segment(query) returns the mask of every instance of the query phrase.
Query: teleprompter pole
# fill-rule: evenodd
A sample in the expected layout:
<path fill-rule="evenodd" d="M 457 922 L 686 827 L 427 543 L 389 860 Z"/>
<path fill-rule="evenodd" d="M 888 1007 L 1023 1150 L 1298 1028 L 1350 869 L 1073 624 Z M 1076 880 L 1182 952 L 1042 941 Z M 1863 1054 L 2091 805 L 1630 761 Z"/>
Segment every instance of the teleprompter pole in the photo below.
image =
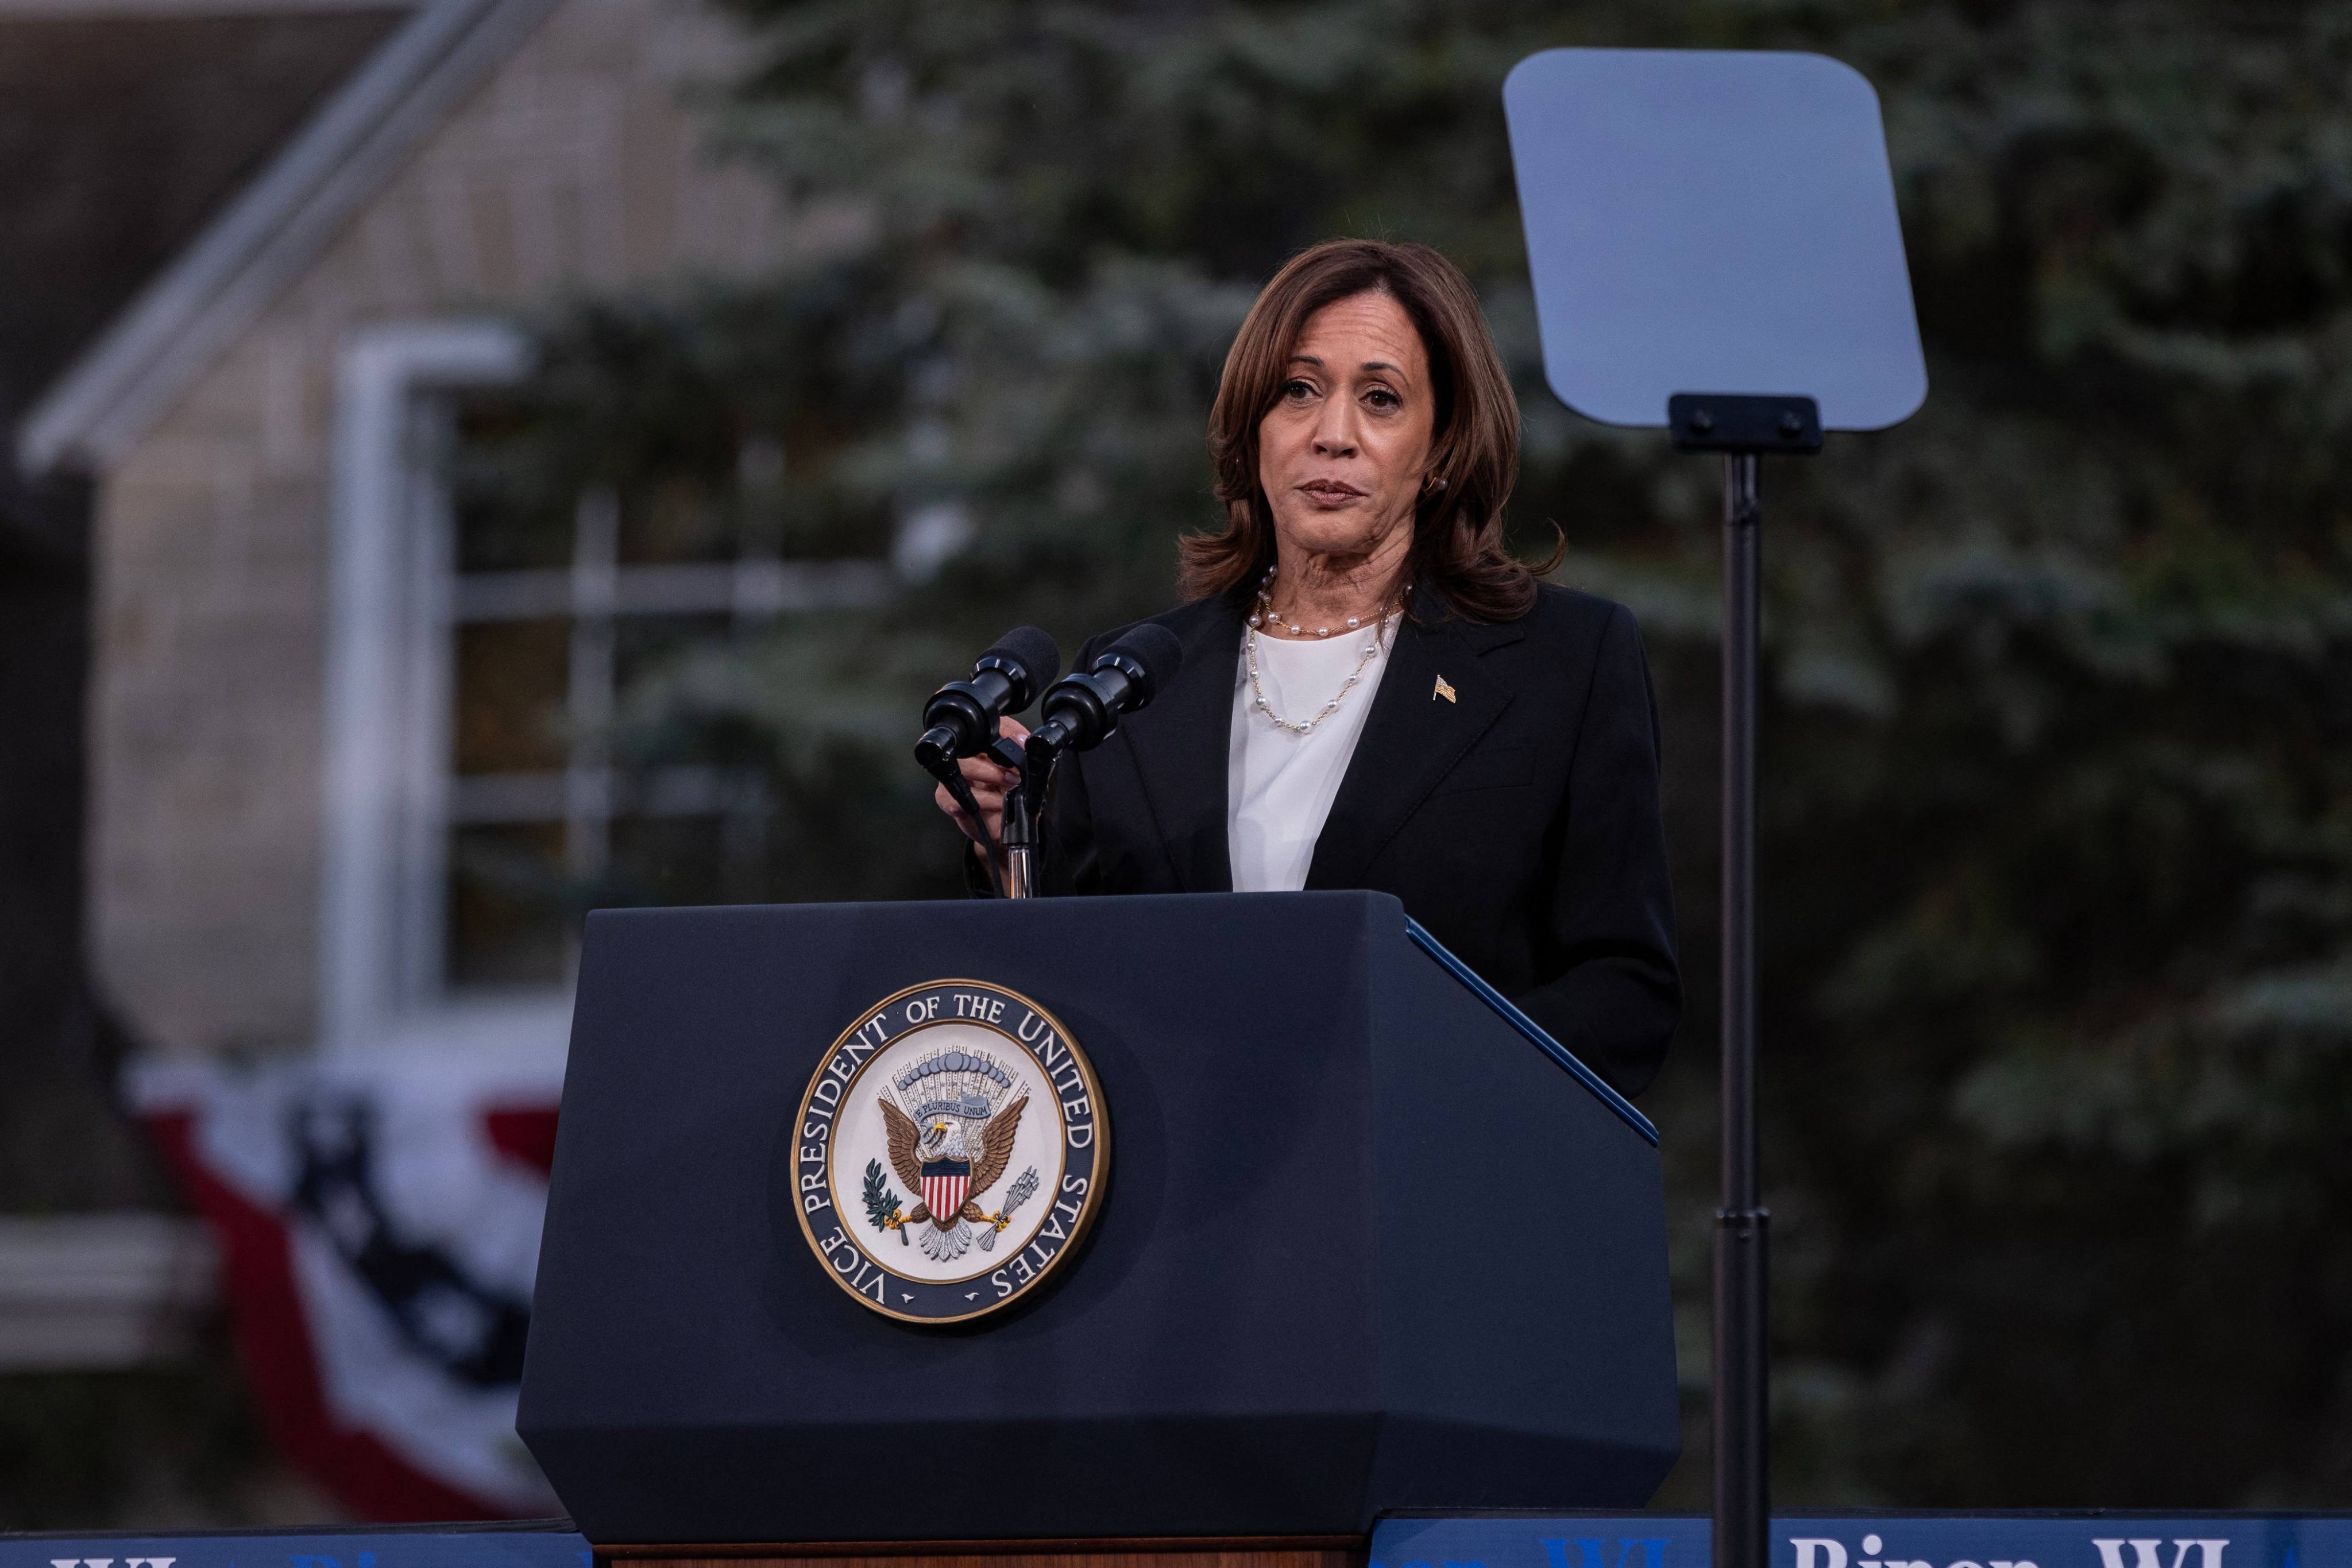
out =
<path fill-rule="evenodd" d="M 1722 655 L 1721 1194 L 1714 1238 L 1712 1414 L 1714 1477 L 1713 1568 L 1768 1568 L 1769 1561 L 1767 1211 L 1761 1205 L 1756 1107 L 1755 826 L 1758 670 L 1760 633 L 1760 465 L 1762 454 L 1813 455 L 1822 447 L 1818 405 L 1810 396 L 1678 394 L 1669 398 L 1669 423 L 1676 450 L 1723 453 L 1725 567 Z"/>
<path fill-rule="evenodd" d="M 1725 454 L 1725 589 L 1722 647 L 1721 1119 L 1721 1201 L 1715 1230 L 1712 1406 L 1714 1439 L 1714 1568 L 1767 1568 L 1769 1559 L 1767 1347 L 1767 1210 L 1760 1205 L 1755 1102 L 1756 993 L 1754 924 L 1757 665 L 1759 657 L 1760 539 L 1759 456 L 1748 450 Z"/>

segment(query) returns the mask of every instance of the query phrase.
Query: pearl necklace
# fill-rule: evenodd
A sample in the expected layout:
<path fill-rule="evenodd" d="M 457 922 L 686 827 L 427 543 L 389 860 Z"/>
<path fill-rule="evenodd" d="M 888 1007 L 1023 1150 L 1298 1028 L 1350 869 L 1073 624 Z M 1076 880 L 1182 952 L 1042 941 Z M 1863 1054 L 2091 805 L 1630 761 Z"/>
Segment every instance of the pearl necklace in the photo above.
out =
<path fill-rule="evenodd" d="M 1249 627 L 1255 628 L 1266 622 L 1286 629 L 1293 636 L 1302 638 L 1311 636 L 1319 638 L 1328 638 L 1334 629 L 1324 626 L 1310 632 L 1304 626 L 1288 620 L 1273 608 L 1270 596 L 1270 586 L 1279 567 L 1270 564 L 1256 591 L 1256 607 L 1248 620 Z M 1345 630 L 1360 629 L 1361 617 L 1349 616 L 1345 619 Z M 1383 620 L 1402 605 L 1401 592 L 1398 600 L 1381 614 Z"/>
<path fill-rule="evenodd" d="M 1381 615 L 1375 635 L 1338 693 L 1311 718 L 1304 721 L 1287 721 L 1274 711 L 1265 693 L 1257 659 L 1257 628 L 1268 619 L 1302 637 L 1310 634 L 1273 611 L 1268 590 L 1276 570 L 1270 566 L 1258 589 L 1258 610 L 1248 617 L 1244 651 L 1253 696 L 1253 706 L 1278 728 L 1304 736 L 1338 711 L 1347 695 L 1360 680 L 1371 661 L 1381 650 L 1391 618 L 1402 608 L 1402 598 Z M 1349 630 L 1360 628 L 1360 617 L 1349 616 L 1345 624 Z M 1328 637 L 1331 630 L 1326 626 L 1312 634 L 1318 637 Z"/>

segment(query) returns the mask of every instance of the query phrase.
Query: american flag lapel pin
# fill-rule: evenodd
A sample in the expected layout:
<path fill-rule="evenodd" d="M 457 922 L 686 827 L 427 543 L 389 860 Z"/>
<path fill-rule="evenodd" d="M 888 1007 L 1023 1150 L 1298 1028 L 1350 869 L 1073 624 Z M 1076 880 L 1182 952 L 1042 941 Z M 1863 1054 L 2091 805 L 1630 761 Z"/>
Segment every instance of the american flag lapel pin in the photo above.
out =
<path fill-rule="evenodd" d="M 1440 674 L 1436 679 L 1432 700 L 1441 698 L 1450 703 L 1456 702 L 1456 691 Z"/>

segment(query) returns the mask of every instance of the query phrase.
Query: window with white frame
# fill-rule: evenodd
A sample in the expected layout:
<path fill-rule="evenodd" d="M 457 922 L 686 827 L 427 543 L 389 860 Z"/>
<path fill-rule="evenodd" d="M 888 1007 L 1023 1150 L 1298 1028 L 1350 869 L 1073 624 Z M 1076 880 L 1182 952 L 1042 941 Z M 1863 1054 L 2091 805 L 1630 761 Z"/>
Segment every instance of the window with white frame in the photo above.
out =
<path fill-rule="evenodd" d="M 688 761 L 623 771 L 611 752 L 616 694 L 644 667 L 708 642 L 745 640 L 779 615 L 875 604 L 889 590 L 888 566 L 878 560 L 786 561 L 707 514 L 666 518 L 657 503 L 631 508 L 609 488 L 581 495 L 557 528 L 518 526 L 516 518 L 457 512 L 450 626 L 455 646 L 452 778 L 447 807 L 449 892 L 444 938 L 446 981 L 455 989 L 560 980 L 565 969 L 570 921 L 564 891 L 617 884 L 633 901 L 723 902 L 752 894 L 769 805 L 756 773 Z"/>
<path fill-rule="evenodd" d="M 330 655 L 321 986 L 328 1048 L 365 1051 L 404 1041 L 457 1043 L 483 1036 L 559 1041 L 580 910 L 591 892 L 605 902 L 725 902 L 753 894 L 770 805 L 756 772 L 695 759 L 623 760 L 613 753 L 616 699 L 640 671 L 709 642 L 758 637 L 780 616 L 879 603 L 891 591 L 892 565 L 881 558 L 787 559 L 775 539 L 752 536 L 738 512 L 682 499 L 593 489 L 541 512 L 461 504 L 447 483 L 449 452 L 468 426 L 503 417 L 495 389 L 524 369 L 523 345 L 499 324 L 442 322 L 376 329 L 345 346 L 339 395 Z M 746 467 L 774 466 L 782 455 L 753 449 Z"/>

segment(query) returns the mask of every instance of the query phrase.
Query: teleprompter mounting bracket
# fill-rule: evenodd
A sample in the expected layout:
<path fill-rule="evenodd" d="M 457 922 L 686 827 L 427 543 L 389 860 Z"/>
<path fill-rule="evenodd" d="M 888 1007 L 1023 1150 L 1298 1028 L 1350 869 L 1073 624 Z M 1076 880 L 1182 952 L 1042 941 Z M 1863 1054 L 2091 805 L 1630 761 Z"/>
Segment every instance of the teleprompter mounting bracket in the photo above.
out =
<path fill-rule="evenodd" d="M 1811 396 L 1684 393 L 1669 396 L 1667 416 L 1675 450 L 1752 453 L 1817 454 L 1822 447 L 1822 433 L 1817 402 Z"/>

